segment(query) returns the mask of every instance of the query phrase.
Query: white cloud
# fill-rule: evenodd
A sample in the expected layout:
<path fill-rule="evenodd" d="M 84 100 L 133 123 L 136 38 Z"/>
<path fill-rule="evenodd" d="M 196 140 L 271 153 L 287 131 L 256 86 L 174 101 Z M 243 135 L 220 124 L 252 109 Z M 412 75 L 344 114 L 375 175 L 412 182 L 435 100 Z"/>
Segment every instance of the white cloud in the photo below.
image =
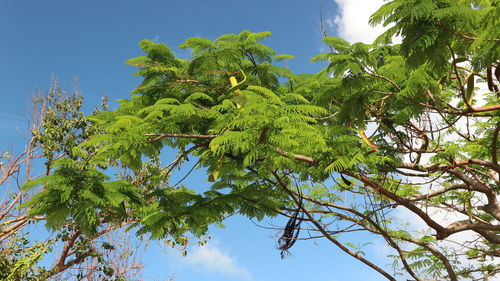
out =
<path fill-rule="evenodd" d="M 211 244 L 206 244 L 208 245 L 194 247 L 192 250 L 188 251 L 188 255 L 180 260 L 183 265 L 192 266 L 196 267 L 198 269 L 210 272 L 220 273 L 220 274 L 242 278 L 247 280 L 251 279 L 251 274 L 244 268 L 237 264 L 236 259 L 228 253 L 223 251 L 215 245 Z"/>
<path fill-rule="evenodd" d="M 373 42 L 375 38 L 381 34 L 386 28 L 381 25 L 371 27 L 368 22 L 370 17 L 380 6 L 384 4 L 384 0 L 335 0 L 335 1 L 339 8 L 340 15 L 335 17 L 334 21 L 337 28 L 337 32 L 340 37 L 351 42 L 361 42 L 369 44 Z M 398 42 L 399 38 L 394 41 Z"/>
<path fill-rule="evenodd" d="M 339 36 L 346 40 L 353 42 L 357 42 L 372 43 L 374 39 L 385 30 L 382 26 L 371 27 L 368 23 L 369 17 L 383 4 L 383 0 L 335 0 L 340 10 L 340 16 L 335 17 L 335 22 L 338 28 L 338 32 Z"/>
<path fill-rule="evenodd" d="M 384 4 L 384 0 L 334 0 L 338 6 L 340 15 L 336 16 L 334 20 L 338 36 L 350 42 L 355 42 L 372 43 L 387 27 L 380 25 L 371 28 L 368 22 L 370 17 L 380 6 Z M 396 210 L 396 216 L 401 223 L 410 222 L 409 229 L 420 232 L 434 233 L 425 223 L 422 219 L 413 213 L 406 209 L 398 207 Z M 456 221 L 467 219 L 464 215 L 454 212 L 450 212 L 440 209 L 432 208 L 428 208 L 427 213 L 431 216 L 433 220 L 445 227 Z M 474 240 L 478 235 L 471 231 L 464 231 L 451 235 L 448 239 L 459 243 L 463 243 Z M 479 89 L 475 97 L 477 101 L 473 106 L 478 106 L 484 103 L 483 93 L 486 91 L 484 83 L 477 85 Z M 376 250 L 382 252 L 378 257 L 382 259 L 387 253 L 388 249 L 384 242 L 374 244 Z M 441 246 L 458 249 L 459 245 L 446 241 L 439 241 Z M 466 131 L 465 126 L 465 119 L 457 122 L 456 127 L 462 132 Z M 422 185 L 422 191 L 432 190 L 440 186 Z M 427 164 L 431 155 L 428 155 L 422 159 L 422 164 Z M 459 139 L 458 135 L 454 134 L 448 136 L 448 140 Z M 401 43 L 401 38 L 393 38 L 393 42 L 397 43 Z M 464 263 L 471 263 L 464 258 L 460 260 Z M 326 22 L 330 28 L 331 19 L 327 19 Z M 434 123 L 436 123 L 438 118 L 433 115 Z M 405 179 L 411 181 L 411 179 Z M 494 280 L 500 280 L 499 278 Z"/>

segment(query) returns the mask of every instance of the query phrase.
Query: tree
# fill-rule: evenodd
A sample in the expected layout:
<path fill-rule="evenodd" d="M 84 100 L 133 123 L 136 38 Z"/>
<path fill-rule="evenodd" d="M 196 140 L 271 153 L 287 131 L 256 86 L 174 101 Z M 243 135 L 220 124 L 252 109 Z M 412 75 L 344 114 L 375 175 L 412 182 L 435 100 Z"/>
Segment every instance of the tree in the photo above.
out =
<path fill-rule="evenodd" d="M 3 189 L 4 195 L 0 207 L 0 280 L 58 280 L 63 276 L 74 276 L 91 280 L 137 280 L 141 266 L 138 253 L 132 250 L 131 245 L 117 238 L 117 232 L 123 234 L 123 225 L 104 224 L 94 236 L 83 236 L 75 227 L 73 223 L 67 221 L 53 233 L 49 233 L 47 238 L 33 230 L 35 225 L 45 221 L 49 226 L 54 219 L 46 216 L 28 216 L 29 209 L 19 209 L 25 201 L 34 200 L 44 192 L 44 188 L 37 190 L 21 190 L 20 186 L 42 175 L 52 177 L 52 165 L 60 158 L 74 158 L 75 147 L 90 136 L 97 133 L 92 124 L 81 110 L 83 99 L 77 88 L 70 95 L 60 87 L 54 77 L 50 89 L 46 95 L 39 93 L 33 96 L 30 112 L 26 148 L 20 153 L 6 151 L 0 159 L 0 185 Z M 103 100 L 102 108 L 94 110 L 93 114 L 106 109 L 106 101 Z M 116 256 L 120 256 L 120 262 L 116 261 Z"/>
<path fill-rule="evenodd" d="M 174 243 L 187 244 L 186 234 L 205 235 L 208 225 L 222 222 L 225 216 L 236 212 L 252 218 L 281 215 L 290 218 L 279 241 L 283 255 L 297 240 L 301 225 L 306 224 L 349 255 L 359 260 L 392 281 L 400 275 L 414 279 L 485 280 L 499 272 L 494 260 L 500 256 L 498 185 L 499 81 L 498 55 L 500 36 L 497 26 L 500 10 L 498 1 L 394 0 L 385 4 L 371 18 L 371 24 L 393 25 L 372 44 L 350 43 L 338 38 L 325 37 L 332 52 L 315 56 L 312 61 L 326 61 L 329 65 L 317 74 L 294 74 L 277 62 L 294 58 L 289 55 L 278 55 L 260 42 L 269 36 L 270 32 L 228 34 L 211 41 L 204 38 L 189 38 L 179 48 L 192 49 L 192 59 L 178 59 L 166 45 L 145 40 L 139 43 L 146 55 L 128 61 L 144 79 L 129 100 L 122 100 L 118 110 L 101 113 L 91 118 L 102 132 L 81 144 L 78 156 L 85 165 L 80 167 L 70 159 L 59 160 L 53 176 L 41 179 L 29 185 L 45 184 L 45 190 L 25 205 L 31 207 L 30 215 L 54 218 L 49 226 L 58 229 L 68 220 L 75 221 L 77 230 L 87 234 L 96 233 L 103 223 L 133 221 L 138 235 L 149 234 L 154 238 L 170 237 Z M 365 231 L 383 238 L 394 251 L 394 275 L 372 261 L 359 246 L 349 242 L 349 233 Z M 194 168 L 205 168 L 211 189 L 199 194 L 179 183 L 171 185 L 167 178 L 173 169 L 189 162 L 194 159 Z M 129 169 L 140 181 L 127 179 L 112 182 L 102 173 L 111 163 Z M 165 145 L 180 153 L 174 162 L 164 167 L 157 162 Z M 411 214 L 428 227 L 427 231 L 407 227 L 400 221 L 401 214 Z M 86 198 L 57 195 L 62 183 L 67 190 L 84 188 Z M 473 237 L 466 241 L 456 239 L 454 234 L 467 232 Z M 454 221 L 446 225 L 439 217 L 444 214 L 453 215 Z M 402 44 L 391 44 L 394 34 L 402 37 Z M 480 81 L 487 83 L 488 89 L 479 90 Z M 145 167 L 157 171 L 151 175 L 144 172 Z M 80 182 L 90 183 L 88 187 L 81 187 Z"/>

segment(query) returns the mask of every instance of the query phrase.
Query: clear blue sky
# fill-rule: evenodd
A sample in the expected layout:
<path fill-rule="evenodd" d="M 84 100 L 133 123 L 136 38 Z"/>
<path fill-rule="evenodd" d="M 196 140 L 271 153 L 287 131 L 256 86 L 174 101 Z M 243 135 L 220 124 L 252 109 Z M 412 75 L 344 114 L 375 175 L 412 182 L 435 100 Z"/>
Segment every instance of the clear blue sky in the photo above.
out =
<path fill-rule="evenodd" d="M 147 0 L 84 0 L 0 0 L 0 149 L 23 144 L 18 131 L 24 129 L 27 104 L 35 89 L 47 90 L 52 72 L 65 88 L 72 88 L 74 76 L 79 76 L 81 90 L 85 98 L 87 110 L 99 104 L 100 97 L 105 94 L 112 100 L 129 97 L 129 93 L 139 83 L 138 78 L 132 76 L 134 68 L 123 65 L 124 61 L 142 54 L 138 46 L 139 41 L 146 38 L 165 43 L 172 48 L 177 47 L 186 37 L 200 36 L 214 39 L 224 33 L 238 33 L 245 29 L 253 31 L 271 31 L 274 35 L 264 42 L 278 52 L 296 56 L 296 60 L 290 62 L 290 68 L 297 73 L 318 71 L 322 66 L 310 64 L 309 59 L 323 48 L 319 26 L 320 6 L 324 4 L 324 17 L 332 20 L 338 13 L 338 7 L 334 2 L 325 0 L 257 0 L 251 1 L 231 0 L 193 0 L 189 1 Z M 146 280 L 164 280 L 176 273 L 176 281 L 199 280 L 285 280 L 289 281 L 308 280 L 342 281 L 347 280 L 384 280 L 370 269 L 342 252 L 324 239 L 300 241 L 292 248 L 292 256 L 282 260 L 275 247 L 278 231 L 260 228 L 241 216 L 228 219 L 225 229 L 212 229 L 209 247 L 203 250 L 195 248 L 189 250 L 192 259 L 184 260 L 171 249 L 168 254 L 153 245 L 144 256 Z M 189 183 L 206 185 L 206 177 L 201 170 Z M 266 220 L 258 224 L 270 228 L 272 223 L 282 226 L 286 223 L 281 220 Z M 366 236 L 352 237 L 361 244 L 372 238 Z M 383 267 L 387 261 L 380 258 L 377 263 Z M 329 34 L 336 35 L 335 29 L 330 25 Z M 376 246 L 367 250 L 376 252 Z M 182 57 L 187 53 L 177 52 Z"/>

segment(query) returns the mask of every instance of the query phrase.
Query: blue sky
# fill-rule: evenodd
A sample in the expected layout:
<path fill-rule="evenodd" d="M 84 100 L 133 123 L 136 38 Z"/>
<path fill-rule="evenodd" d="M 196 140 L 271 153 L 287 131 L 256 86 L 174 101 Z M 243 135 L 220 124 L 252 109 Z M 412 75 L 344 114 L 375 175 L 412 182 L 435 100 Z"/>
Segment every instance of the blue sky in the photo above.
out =
<path fill-rule="evenodd" d="M 19 134 L 26 127 L 27 105 L 30 97 L 36 89 L 47 90 L 52 73 L 56 75 L 63 88 L 72 89 L 74 77 L 78 76 L 80 88 L 84 96 L 87 110 L 97 106 L 102 95 L 108 95 L 112 101 L 119 98 L 128 98 L 130 92 L 140 81 L 132 75 L 134 68 L 123 64 L 126 59 L 142 55 L 137 42 L 146 38 L 166 44 L 174 49 L 188 37 L 198 36 L 214 39 L 224 33 L 238 33 L 245 29 L 253 31 L 271 31 L 274 35 L 264 42 L 279 53 L 291 54 L 297 58 L 288 65 L 295 73 L 317 72 L 322 65 L 308 63 L 310 58 L 327 49 L 321 42 L 322 35 L 319 25 L 320 7 L 324 5 L 324 21 L 330 35 L 339 36 L 351 41 L 371 41 L 378 31 L 367 27 L 367 15 L 380 4 L 381 0 L 291 0 L 287 1 L 195 0 L 188 1 L 138 0 L 79 1 L 75 0 L 0 0 L 0 150 L 21 148 L 23 141 Z M 210 234 L 212 238 L 204 248 L 194 247 L 188 249 L 188 258 L 183 258 L 174 250 L 165 250 L 153 243 L 142 259 L 146 266 L 144 273 L 146 280 L 165 280 L 175 273 L 177 281 L 194 280 L 288 280 L 319 280 L 332 281 L 355 280 L 384 280 L 369 268 L 337 249 L 334 245 L 323 239 L 300 241 L 292 248 L 292 255 L 282 260 L 276 247 L 278 231 L 263 228 L 244 218 L 237 216 L 228 219 L 225 229 L 213 228 Z M 375 240 L 375 245 L 368 248 L 368 254 L 373 254 L 379 266 L 383 266 L 388 262 L 382 258 L 385 252 L 382 241 Z M 257 223 L 262 227 L 282 226 L 287 222 L 268 219 Z M 202 171 L 198 171 L 188 183 L 207 185 Z M 361 243 L 372 240 L 371 236 L 360 235 L 350 238 Z M 177 56 L 188 57 L 187 52 L 176 50 Z"/>

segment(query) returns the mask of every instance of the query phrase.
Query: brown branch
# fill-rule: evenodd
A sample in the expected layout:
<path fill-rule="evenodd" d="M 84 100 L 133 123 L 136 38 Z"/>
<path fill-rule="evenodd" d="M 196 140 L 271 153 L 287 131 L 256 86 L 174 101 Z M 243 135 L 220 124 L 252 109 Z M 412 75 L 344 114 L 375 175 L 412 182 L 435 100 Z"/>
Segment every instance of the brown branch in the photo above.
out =
<path fill-rule="evenodd" d="M 467 112 L 485 112 L 497 110 L 500 110 L 500 104 L 495 105 L 480 107 L 474 107 L 468 110 Z"/>
<path fill-rule="evenodd" d="M 472 109 L 460 110 L 448 104 L 447 107 L 452 109 L 447 109 L 439 108 L 434 105 L 429 104 L 420 102 L 412 98 L 406 97 L 409 100 L 429 109 L 431 109 L 441 114 L 443 113 L 461 116 L 473 116 L 477 114 L 477 113 L 486 112 L 492 111 L 500 109 L 500 104 L 496 105 L 480 107 L 472 107 Z M 434 101 L 433 95 L 429 90 L 425 90 L 425 93 Z M 494 117 L 494 115 L 481 114 L 480 116 L 485 117 L 485 116 Z"/>
<path fill-rule="evenodd" d="M 429 244 L 416 239 L 411 238 L 403 236 L 400 238 L 405 241 L 410 242 L 425 248 L 427 249 L 432 253 L 438 258 L 440 259 L 448 273 L 448 277 L 453 281 L 457 281 L 458 279 L 454 270 L 450 262 L 446 256 L 441 253 L 438 249 L 433 246 Z"/>
<path fill-rule="evenodd" d="M 371 187 L 380 194 L 392 200 L 405 207 L 417 215 L 430 227 L 436 231 L 436 237 L 439 241 L 454 233 L 470 229 L 466 229 L 457 228 L 455 224 L 445 228 L 432 219 L 429 215 L 413 204 L 411 200 L 399 196 L 385 189 L 381 186 L 362 175 L 358 176 L 362 182 Z M 456 169 L 450 169 L 451 165 L 437 164 L 438 163 L 425 166 L 405 163 L 401 167 L 425 172 L 430 171 L 446 170 L 450 173 L 453 174 L 461 179 L 468 185 L 475 190 L 485 193 L 489 200 L 489 204 L 481 207 L 486 210 L 496 218 L 500 217 L 500 212 L 496 198 L 496 195 L 492 194 L 490 190 L 469 179 Z M 493 234 L 489 233 L 484 229 L 479 227 L 479 225 L 475 225 L 471 229 L 480 234 L 489 241 L 492 242 L 499 240 Z M 475 164 L 493 167 L 493 165 L 483 160 L 475 159 L 471 159 L 463 161 L 457 161 L 455 165 Z M 304 161 L 310 163 L 317 163 L 317 160 L 312 158 L 300 155 L 299 159 L 296 154 L 295 159 L 300 161 Z M 355 174 L 349 173 L 346 174 L 356 178 Z M 279 153 L 287 157 L 287 153 Z"/>
<path fill-rule="evenodd" d="M 65 243 L 61 255 L 56 263 L 52 269 L 47 272 L 47 278 L 62 272 L 76 264 L 78 264 L 88 257 L 90 256 L 91 252 L 87 252 L 83 254 L 77 256 L 73 259 L 67 262 L 66 261 L 67 258 L 77 253 L 77 249 L 71 249 L 75 244 L 77 239 L 81 236 L 81 231 L 76 231 L 71 237 L 69 241 Z M 108 228 L 103 230 L 98 233 L 90 239 L 94 239 L 103 235 L 116 229 L 108 225 Z M 104 219 L 101 223 L 105 222 Z M 120 225 L 122 226 L 127 223 Z"/>
<path fill-rule="evenodd" d="M 146 142 L 151 143 L 157 141 L 164 138 L 186 138 L 205 139 L 212 139 L 218 136 L 219 135 L 198 135 L 180 134 L 144 134 L 147 136 L 154 137 L 156 138 L 150 139 Z"/>
<path fill-rule="evenodd" d="M 21 198 L 23 193 L 23 191 L 20 191 L 12 201 L 8 207 L 5 210 L 4 209 L 0 215 L 0 220 L 2 219 L 7 215 L 8 215 L 11 210 L 15 205 Z M 8 203 L 8 202 L 9 201 L 5 202 Z"/>
<path fill-rule="evenodd" d="M 29 152 L 25 151 L 12 160 L 8 163 L 7 168 L 4 168 L 3 165 L 1 166 L 2 172 L 2 176 L 0 179 L 0 185 L 2 184 L 12 175 L 18 170 L 22 163 L 26 161 L 26 158 L 22 158 L 22 157 Z"/>
<path fill-rule="evenodd" d="M 56 272 L 61 272 L 68 268 L 71 265 L 65 263 L 66 258 L 67 258 L 71 248 L 72 248 L 75 243 L 77 238 L 81 235 L 81 231 L 76 231 L 73 235 L 69 241 L 65 243 L 65 244 L 60 257 L 57 262 L 54 268 Z"/>
<path fill-rule="evenodd" d="M 436 25 L 445 31 L 457 37 L 473 41 L 478 39 L 478 38 L 471 36 L 458 33 L 454 31 L 445 25 L 444 24 L 438 23 Z M 498 42 L 500 41 L 500 39 L 496 38 L 486 38 L 485 41 L 489 41 Z"/>
<path fill-rule="evenodd" d="M 2 242 L 12 236 L 15 232 L 17 230 L 27 222 L 29 220 L 25 217 L 21 218 L 23 219 L 17 219 L 17 223 L 10 227 L 6 229 L 1 231 L 0 242 Z"/>
<path fill-rule="evenodd" d="M 418 165 L 410 163 L 405 163 L 400 166 L 403 168 L 419 171 L 426 172 L 426 171 L 431 172 L 441 170 L 453 175 L 459 179 L 464 183 L 471 189 L 485 194 L 488 200 L 488 204 L 484 206 L 479 206 L 478 209 L 486 212 L 491 215 L 498 220 L 500 220 L 500 205 L 499 207 L 497 196 L 495 191 L 488 187 L 483 185 L 479 182 L 475 181 L 471 179 L 457 168 L 453 168 L 453 166 L 459 166 L 471 164 L 475 164 L 490 168 L 496 171 L 500 170 L 498 166 L 483 160 L 477 159 L 470 159 L 462 161 L 457 161 L 452 165 L 437 164 L 425 165 Z"/>
<path fill-rule="evenodd" d="M 352 212 L 357 215 L 370 222 L 374 227 L 379 226 L 367 216 L 352 209 L 327 202 L 322 202 L 291 190 L 286 187 L 277 174 L 273 172 L 274 175 L 278 182 L 291 197 L 298 203 L 298 201 L 294 196 L 299 196 L 307 200 L 318 204 Z M 450 280 L 454 281 L 458 280 L 456 275 L 448 259 L 434 247 L 426 243 L 411 238 L 399 237 L 406 241 L 411 242 L 426 248 L 442 261 L 445 268 L 448 273 Z M 327 231 L 309 214 L 302 208 L 306 213 L 309 221 L 313 222 L 320 232 L 328 239 L 337 246 L 352 256 L 356 258 L 355 253 L 349 252 L 349 249 L 343 248 L 343 245 L 331 237 Z M 378 230 L 371 229 L 366 225 L 362 223 L 362 220 L 357 220 L 339 213 L 335 213 L 339 216 L 354 222 L 368 230 L 380 234 L 385 237 L 392 239 L 388 234 L 385 236 L 381 228 L 377 228 Z M 378 271 L 376 266 L 370 263 L 368 265 Z M 400 253 L 403 262 L 404 264 L 404 256 Z M 268 180 L 270 182 L 274 184 L 278 183 Z M 390 246 L 397 245 L 393 240 L 394 244 Z M 394 279 L 387 277 L 391 280 Z M 411 273 L 410 269 L 409 273 Z"/>
<path fill-rule="evenodd" d="M 389 233 L 388 233 L 376 222 L 372 220 L 369 216 L 359 212 L 353 209 L 349 208 L 328 203 L 323 203 L 302 194 L 289 190 L 289 191 L 302 198 L 311 202 L 321 205 L 326 205 L 329 207 L 331 206 L 335 208 L 344 210 L 352 213 L 362 218 L 360 219 L 356 219 L 346 215 L 336 212 L 330 211 L 314 210 L 311 212 L 311 210 L 307 210 L 307 212 L 312 213 L 316 212 L 320 213 L 331 214 L 354 223 L 373 233 L 381 235 L 388 243 L 392 247 L 397 251 L 403 264 L 403 265 L 410 275 L 417 280 L 422 280 L 413 271 L 411 267 L 407 262 L 406 258 L 403 251 Z M 374 229 L 363 223 L 363 221 L 367 221 L 376 229 Z M 312 221 L 309 218 L 308 221 Z M 340 231 L 336 231 L 337 234 Z M 346 232 L 342 230 L 341 232 Z"/>
<path fill-rule="evenodd" d="M 473 218 L 477 221 L 481 222 L 482 223 L 488 224 L 489 222 L 474 214 L 472 214 L 464 208 L 460 208 L 457 206 L 456 205 L 444 202 L 442 204 L 446 207 L 439 207 L 447 211 L 449 211 L 448 209 L 458 212 L 465 215 L 466 216 Z"/>
<path fill-rule="evenodd" d="M 378 272 L 389 280 L 394 281 L 397 280 L 381 268 L 374 264 L 369 261 L 362 256 L 354 252 L 346 247 L 341 243 L 331 236 L 322 226 L 319 222 L 315 220 L 313 216 L 309 213 L 304 208 L 300 203 L 299 200 L 295 197 L 293 192 L 287 188 L 286 184 L 282 182 L 280 177 L 274 172 L 272 172 L 277 181 L 282 189 L 289 194 L 306 215 L 309 219 L 324 236 L 330 241 L 342 250 L 353 257 L 364 263 L 370 267 Z"/>
<path fill-rule="evenodd" d="M 396 169 L 395 168 L 395 172 L 404 176 L 411 177 L 421 177 L 419 178 L 425 177 L 429 177 L 431 176 L 430 173 L 424 173 L 420 174 L 418 173 L 414 173 L 403 171 Z"/>
<path fill-rule="evenodd" d="M 171 165 L 167 171 L 166 174 L 168 177 L 172 171 L 181 161 L 184 158 L 189 154 L 195 150 L 201 147 L 206 146 L 206 144 L 196 144 L 183 153 L 178 157 L 176 159 Z"/>
<path fill-rule="evenodd" d="M 340 113 L 338 110 L 337 112 L 330 114 L 324 117 L 312 117 L 313 119 L 318 120 L 324 120 L 329 119 L 335 116 Z"/>
<path fill-rule="evenodd" d="M 490 191 L 493 191 L 493 188 L 486 182 L 481 179 L 473 170 L 473 169 L 467 166 L 459 166 L 462 167 L 467 171 L 471 176 L 472 174 L 473 179 L 481 185 L 485 187 Z"/>
<path fill-rule="evenodd" d="M 490 162 L 479 159 L 467 159 L 469 160 L 457 161 L 456 162 L 457 165 L 461 165 L 474 164 L 486 167 L 494 170 L 500 173 L 500 166 Z"/>
<path fill-rule="evenodd" d="M 374 189 L 380 194 L 404 206 L 422 218 L 427 225 L 436 230 L 436 237 L 440 240 L 445 238 L 454 233 L 466 230 L 466 229 L 457 228 L 455 225 L 445 228 L 430 218 L 430 216 L 424 212 L 418 207 L 412 204 L 410 200 L 399 196 L 386 190 L 366 177 L 361 175 L 360 177 L 363 182 Z M 446 170 L 451 173 L 460 178 L 467 184 L 475 190 L 486 193 L 489 200 L 489 204 L 478 208 L 486 211 L 491 214 L 496 218 L 500 217 L 500 212 L 495 194 L 491 194 L 491 191 L 479 185 L 468 178 L 456 169 L 450 170 L 451 166 L 442 164 L 433 164 L 424 166 L 413 164 L 403 164 L 402 168 L 412 169 L 425 172 L 426 171 L 432 172 L 430 171 Z M 498 166 L 479 159 L 468 159 L 470 160 L 458 161 L 456 163 L 457 165 L 476 164 L 498 169 Z M 480 234 L 490 242 L 497 241 L 496 237 L 484 229 L 480 228 L 476 225 L 470 229 L 473 230 Z M 317 163 L 317 160 L 312 158 L 296 154 L 295 159 L 300 161 L 304 161 L 310 163 Z M 347 175 L 355 177 L 352 173 Z M 287 156 L 287 154 L 282 155 Z"/>
<path fill-rule="evenodd" d="M 15 224 L 6 229 L 0 229 L 0 242 L 1 242 L 7 239 L 12 236 L 15 232 L 27 222 L 31 219 L 39 220 L 43 220 L 47 217 L 39 216 L 30 217 L 26 216 L 21 216 L 10 221 L 6 222 L 3 223 L 6 224 L 17 223 Z"/>
<path fill-rule="evenodd" d="M 330 235 L 322 228 L 321 224 L 316 221 L 310 214 L 306 213 L 306 214 L 312 221 L 312 222 L 320 231 L 325 237 L 338 247 L 345 252 L 355 258 L 367 265 L 373 269 L 378 272 L 389 280 L 393 281 L 397 280 L 388 273 L 381 268 L 366 259 L 362 256 L 352 251 L 346 247 Z"/>
<path fill-rule="evenodd" d="M 430 227 L 436 231 L 436 236 L 438 240 L 444 239 L 446 237 L 440 238 L 443 236 L 443 232 L 445 231 L 444 227 L 439 224 L 435 221 L 426 213 L 421 209 L 413 204 L 410 200 L 399 196 L 385 189 L 377 183 L 371 180 L 364 175 L 360 175 L 359 178 L 362 182 L 373 189 L 380 194 L 386 197 L 403 206 L 417 215 Z M 354 174 L 349 175 L 356 178 Z"/>
<path fill-rule="evenodd" d="M 459 184 L 455 184 L 457 185 L 451 185 L 447 187 L 434 191 L 430 193 L 419 195 L 421 196 L 416 196 L 409 198 L 409 200 L 414 201 L 416 201 L 424 199 L 428 199 L 439 195 L 452 190 L 462 189 L 466 190 L 470 190 L 471 189 L 467 186 L 469 185 Z"/>
<path fill-rule="evenodd" d="M 300 196 L 306 200 L 322 205 L 336 208 L 348 211 L 353 213 L 358 216 L 362 218 L 362 220 L 353 218 L 340 213 L 334 212 L 329 212 L 341 218 L 355 223 L 369 231 L 376 234 L 382 235 L 384 238 L 389 239 L 388 244 L 397 250 L 398 250 L 395 246 L 399 248 L 396 243 L 390 235 L 386 232 L 375 222 L 368 216 L 349 208 L 336 205 L 329 203 L 321 202 L 299 193 L 289 190 L 297 196 Z M 427 243 L 414 239 L 403 236 L 399 237 L 400 236 L 394 238 L 397 238 L 405 241 L 410 242 L 423 247 L 427 249 L 442 261 L 449 276 L 451 281 L 458 281 L 457 277 L 451 264 L 447 258 L 437 249 L 431 245 Z M 367 221 L 376 229 L 374 229 L 363 223 L 362 224 L 363 220 Z M 404 254 L 398 252 L 404 264 Z M 411 267 L 409 271 L 411 273 Z"/>
<path fill-rule="evenodd" d="M 374 233 L 382 235 L 384 238 L 389 239 L 388 243 L 394 248 L 398 250 L 395 246 L 397 246 L 396 242 L 392 238 L 389 234 L 384 231 L 381 227 L 368 216 L 349 208 L 337 205 L 327 202 L 322 202 L 309 197 L 290 190 L 287 191 L 292 193 L 296 196 L 300 196 L 306 200 L 318 204 L 339 209 L 351 212 L 369 222 L 375 229 L 371 228 L 365 224 L 362 223 L 362 220 L 358 220 L 342 214 L 334 212 L 336 216 L 338 216 L 342 218 L 353 222 L 363 227 L 367 230 Z M 437 249 L 431 245 L 421 241 L 403 236 L 398 238 L 418 245 L 423 247 L 427 249 L 431 252 L 437 257 L 441 260 L 450 278 L 450 280 L 454 281 L 458 280 L 453 268 L 451 264 L 447 258 Z M 404 258 L 403 253 L 398 252 L 404 264 Z M 419 279 L 413 277 L 417 280 Z"/>
<path fill-rule="evenodd" d="M 482 229 L 478 229 L 476 228 L 472 230 L 479 234 L 483 237 L 489 242 L 496 245 L 500 244 L 500 234 L 495 234 L 494 232 Z"/>
<path fill-rule="evenodd" d="M 219 135 L 199 135 L 179 134 L 146 134 L 146 136 L 152 136 L 156 137 L 156 138 L 148 140 L 147 142 L 149 143 L 157 141 L 163 138 L 189 138 L 208 139 L 212 139 L 218 136 Z M 272 147 L 273 150 L 279 154 L 288 158 L 289 158 L 313 164 L 317 164 L 318 161 L 311 157 L 305 156 L 303 155 L 286 152 L 278 148 L 274 147 Z"/>
<path fill-rule="evenodd" d="M 452 223 L 448 226 L 446 228 L 450 235 L 459 232 L 466 230 L 470 230 L 479 229 L 491 231 L 500 231 L 500 225 L 495 225 L 487 223 L 475 222 L 468 220 L 463 220 L 461 221 L 457 221 Z M 495 242 L 498 243 L 500 242 Z"/>
<path fill-rule="evenodd" d="M 378 74 L 374 72 L 366 72 L 371 76 L 373 76 L 384 80 L 388 82 L 394 86 L 399 90 L 401 90 L 401 89 L 397 83 L 396 83 L 390 79 L 382 75 Z"/>
<path fill-rule="evenodd" d="M 420 165 L 412 163 L 402 163 L 398 168 L 408 169 L 416 171 L 424 172 L 428 172 L 445 171 L 454 167 L 452 165 L 448 165 L 437 163 L 426 165 Z M 500 166 L 480 159 L 469 159 L 467 160 L 456 161 L 454 165 L 463 165 L 474 164 L 482 166 L 488 168 L 492 169 L 500 173 Z"/>
<path fill-rule="evenodd" d="M 174 82 L 181 83 L 197 83 L 201 82 L 197 80 L 183 79 L 179 79 L 181 80 L 177 80 Z"/>
<path fill-rule="evenodd" d="M 319 164 L 317 163 L 319 162 L 315 159 L 314 158 L 298 154 L 295 154 L 284 151 L 279 148 L 275 147 L 272 147 L 273 150 L 277 153 L 283 156 L 288 158 L 293 159 L 300 161 L 309 163 L 315 165 Z"/>
<path fill-rule="evenodd" d="M 488 213 L 488 214 L 492 215 L 495 219 L 500 220 L 500 207 L 498 203 L 497 195 L 495 191 L 483 185 L 478 182 L 474 181 L 468 177 L 457 168 L 447 171 L 451 174 L 455 176 L 470 187 L 473 190 L 481 192 L 485 194 L 488 200 L 488 204 L 484 206 L 479 206 L 478 209 Z"/>
<path fill-rule="evenodd" d="M 61 267 L 55 267 L 53 268 L 45 274 L 46 276 L 50 277 L 57 274 L 62 272 L 71 267 L 82 262 L 82 261 L 87 258 L 92 254 L 90 253 L 85 253 L 87 254 L 80 255 L 74 259 L 68 262 Z"/>
<path fill-rule="evenodd" d="M 429 150 L 413 149 L 414 148 L 406 150 L 401 150 L 401 152 L 407 154 L 412 152 L 421 154 L 426 153 L 435 153 L 444 151 L 446 149 L 438 148 L 437 148 Z"/>

